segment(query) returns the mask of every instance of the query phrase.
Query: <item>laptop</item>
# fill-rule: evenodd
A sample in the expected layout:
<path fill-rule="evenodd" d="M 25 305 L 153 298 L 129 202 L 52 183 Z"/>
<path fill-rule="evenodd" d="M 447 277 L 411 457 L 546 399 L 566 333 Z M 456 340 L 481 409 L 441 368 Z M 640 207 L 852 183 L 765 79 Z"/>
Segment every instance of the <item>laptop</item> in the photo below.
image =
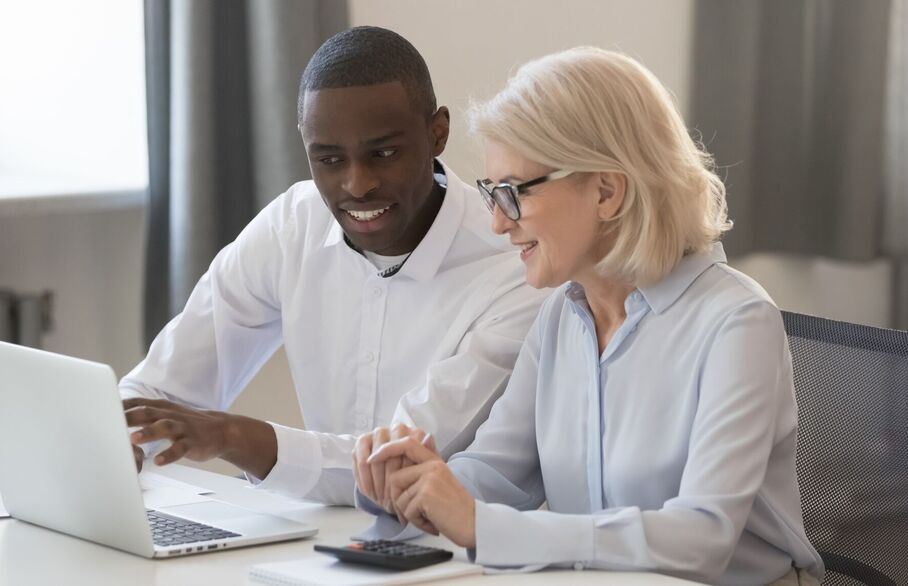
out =
<path fill-rule="evenodd" d="M 0 489 L 6 509 L 14 518 L 149 558 L 163 558 L 308 537 L 317 534 L 317 528 L 273 515 L 260 513 L 217 500 L 146 509 L 143 498 L 114 372 L 109 366 L 11 344 L 0 342 Z"/>

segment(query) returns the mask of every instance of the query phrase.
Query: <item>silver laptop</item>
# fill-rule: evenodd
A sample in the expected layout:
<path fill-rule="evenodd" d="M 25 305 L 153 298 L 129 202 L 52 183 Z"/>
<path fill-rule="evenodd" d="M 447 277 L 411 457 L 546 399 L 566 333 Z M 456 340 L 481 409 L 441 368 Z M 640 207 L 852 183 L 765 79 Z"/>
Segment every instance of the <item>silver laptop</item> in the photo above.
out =
<path fill-rule="evenodd" d="M 110 366 L 0 342 L 0 491 L 6 508 L 14 518 L 146 557 L 169 557 L 313 536 L 318 532 L 314 527 L 271 515 L 263 514 L 217 500 L 146 510 L 129 440 L 126 422 L 113 371 Z"/>

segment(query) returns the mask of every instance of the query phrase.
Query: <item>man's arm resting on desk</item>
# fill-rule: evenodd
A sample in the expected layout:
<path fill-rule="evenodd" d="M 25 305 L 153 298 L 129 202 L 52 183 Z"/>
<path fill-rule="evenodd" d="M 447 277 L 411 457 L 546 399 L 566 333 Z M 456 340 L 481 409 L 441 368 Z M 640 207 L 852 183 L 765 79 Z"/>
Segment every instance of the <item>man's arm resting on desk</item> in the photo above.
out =
<path fill-rule="evenodd" d="M 277 461 L 277 440 L 274 429 L 269 423 L 243 416 L 218 411 L 198 410 L 161 399 L 131 398 L 123 401 L 128 426 L 139 428 L 129 436 L 134 446 L 168 439 L 172 445 L 155 456 L 155 464 L 166 465 L 184 457 L 197 461 L 220 458 L 231 463 L 251 475 L 261 478 L 266 477 Z"/>

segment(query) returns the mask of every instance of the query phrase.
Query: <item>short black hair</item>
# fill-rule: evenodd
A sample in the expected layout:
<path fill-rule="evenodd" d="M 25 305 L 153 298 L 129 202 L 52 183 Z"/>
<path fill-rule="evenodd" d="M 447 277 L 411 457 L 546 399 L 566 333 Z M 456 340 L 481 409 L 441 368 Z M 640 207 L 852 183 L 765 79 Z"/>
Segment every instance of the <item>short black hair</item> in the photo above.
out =
<path fill-rule="evenodd" d="M 436 100 L 428 68 L 423 58 L 412 44 L 397 33 L 383 28 L 371 26 L 359 26 L 336 34 L 323 43 L 310 60 L 301 77 L 298 100 L 298 120 L 302 119 L 304 96 L 307 91 L 360 86 L 366 86 L 399 81 L 407 93 L 414 108 L 429 117 L 436 111 Z"/>

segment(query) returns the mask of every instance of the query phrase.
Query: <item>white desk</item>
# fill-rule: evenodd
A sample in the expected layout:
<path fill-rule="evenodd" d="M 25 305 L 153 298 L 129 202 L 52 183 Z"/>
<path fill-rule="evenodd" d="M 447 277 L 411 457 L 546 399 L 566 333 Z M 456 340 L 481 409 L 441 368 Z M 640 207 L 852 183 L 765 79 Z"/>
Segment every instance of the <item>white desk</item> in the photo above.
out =
<path fill-rule="evenodd" d="M 117 585 L 146 586 L 210 585 L 223 586 L 254 584 L 246 579 L 249 566 L 259 563 L 294 559 L 305 556 L 322 555 L 312 551 L 313 543 L 346 544 L 350 536 L 367 528 L 372 520 L 367 514 L 352 509 L 292 501 L 249 489 L 245 481 L 180 465 L 155 469 L 171 477 L 214 490 L 213 497 L 251 508 L 310 523 L 319 528 L 319 534 L 311 539 L 161 560 L 150 560 L 51 531 L 12 519 L 0 519 L 0 586 L 44 586 L 48 585 L 91 586 Z M 548 571 L 531 574 L 480 576 L 438 583 L 496 586 L 511 584 L 545 584 L 568 582 L 582 584 L 647 585 L 694 584 L 686 581 L 654 574 L 564 570 L 556 572 Z M 427 536 L 419 542 L 453 549 L 457 557 L 464 559 L 464 551 L 445 539 Z"/>

